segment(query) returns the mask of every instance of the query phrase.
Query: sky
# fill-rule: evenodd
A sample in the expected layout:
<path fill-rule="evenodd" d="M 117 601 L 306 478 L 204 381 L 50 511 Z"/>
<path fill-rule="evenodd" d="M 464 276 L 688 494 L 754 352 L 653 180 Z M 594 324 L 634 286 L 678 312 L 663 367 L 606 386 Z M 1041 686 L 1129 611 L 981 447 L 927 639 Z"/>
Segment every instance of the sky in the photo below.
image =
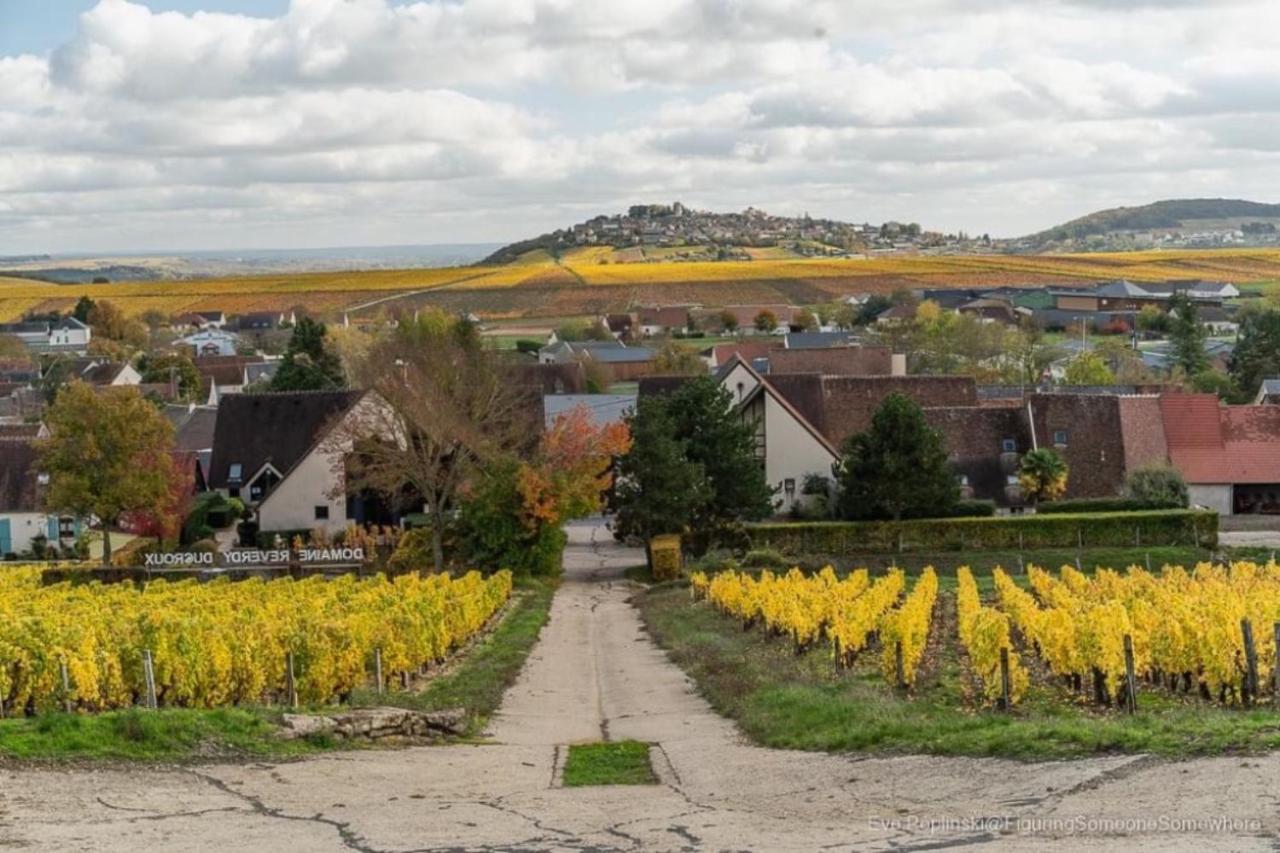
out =
<path fill-rule="evenodd" d="M 1238 197 L 1280 203 L 1280 1 L 1254 0 L 655 0 L 0 0 L 0 254 L 308 247 L 505 241 L 525 237 L 636 203 L 673 202 L 714 210 L 761 209 L 861 221 L 908 220 L 939 230 L 1018 236 L 1100 208 L 1178 197 Z"/>

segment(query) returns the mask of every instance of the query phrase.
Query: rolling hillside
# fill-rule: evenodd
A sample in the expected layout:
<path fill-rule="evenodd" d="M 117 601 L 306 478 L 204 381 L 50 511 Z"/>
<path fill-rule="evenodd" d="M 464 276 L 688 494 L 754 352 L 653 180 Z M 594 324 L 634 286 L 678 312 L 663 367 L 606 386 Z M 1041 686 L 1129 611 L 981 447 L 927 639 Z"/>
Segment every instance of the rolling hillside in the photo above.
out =
<path fill-rule="evenodd" d="M 1060 241 L 1117 232 L 1193 228 L 1197 222 L 1210 222 L 1242 224 L 1254 221 L 1280 220 L 1280 205 L 1233 199 L 1177 199 L 1160 201 L 1142 206 L 1114 208 L 1095 212 L 1032 235 L 1026 239 L 1038 242 Z"/>
<path fill-rule="evenodd" d="M 195 310 L 222 310 L 230 313 L 301 308 L 338 320 L 346 312 L 358 317 L 428 305 L 475 313 L 490 319 L 575 316 L 628 309 L 638 305 L 694 303 L 710 306 L 750 303 L 818 304 L 851 294 L 888 293 L 900 288 L 981 287 L 1084 283 L 1123 278 L 1140 281 L 1198 278 L 1245 283 L 1280 281 L 1280 249 L 1242 249 L 1038 255 L 983 255 L 895 256 L 867 260 L 770 258 L 743 261 L 602 263 L 599 249 L 570 250 L 556 260 L 545 253 L 531 253 L 511 265 L 236 277 L 185 281 L 156 281 L 63 285 L 18 279 L 0 279 L 0 321 L 13 320 L 30 311 L 69 310 L 81 294 L 114 302 L 132 316 L 154 310 L 169 315 Z"/>

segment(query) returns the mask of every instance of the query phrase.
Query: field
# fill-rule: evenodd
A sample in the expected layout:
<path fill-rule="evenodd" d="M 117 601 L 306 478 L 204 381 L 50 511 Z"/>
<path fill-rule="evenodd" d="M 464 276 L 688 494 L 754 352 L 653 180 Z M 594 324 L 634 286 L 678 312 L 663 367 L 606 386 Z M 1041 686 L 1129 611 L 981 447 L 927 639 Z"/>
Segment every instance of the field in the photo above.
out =
<path fill-rule="evenodd" d="M 569 251 L 560 260 L 538 250 L 507 266 L 277 275 L 197 280 L 64 285 L 0 277 L 0 321 L 12 321 L 29 311 L 68 310 L 82 294 L 113 301 L 132 316 L 155 310 L 167 315 L 196 310 L 251 311 L 286 311 L 299 306 L 334 318 L 344 312 L 363 316 L 435 304 L 448 310 L 473 311 L 489 319 L 587 315 L 657 303 L 697 303 L 710 306 L 740 303 L 822 303 L 853 293 L 889 293 L 898 288 L 1008 286 L 1084 283 L 1123 277 L 1137 281 L 1201 278 L 1254 286 L 1280 280 L 1280 250 L 1238 249 L 1026 256 L 994 255 L 873 257 L 868 259 L 815 259 L 780 257 L 778 252 L 757 251 L 750 261 L 689 261 L 653 260 L 674 250 L 585 248 Z"/>
<path fill-rule="evenodd" d="M 638 601 L 655 637 L 692 676 L 716 709 L 737 719 L 751 737 L 770 746 L 1045 757 L 1115 750 L 1180 754 L 1275 748 L 1280 742 L 1273 678 L 1276 650 L 1273 627 L 1280 619 L 1280 567 L 1240 562 L 1228 566 L 1203 563 L 1188 571 L 1181 568 L 1046 572 L 1031 567 L 1026 574 L 958 568 L 954 573 L 850 572 L 727 572 L 693 575 L 688 589 L 672 584 L 655 586 Z"/>
<path fill-rule="evenodd" d="M 99 712 L 144 705 L 195 708 L 274 703 L 326 704 L 345 699 L 369 684 L 377 659 L 386 678 L 441 661 L 487 623 L 511 595 L 512 577 L 505 571 L 484 579 L 475 572 L 454 580 L 444 576 L 359 579 L 353 578 L 228 582 L 155 582 L 141 587 L 93 582 L 41 585 L 39 567 L 4 569 L 0 577 L 0 716 L 29 715 L 59 709 Z"/>

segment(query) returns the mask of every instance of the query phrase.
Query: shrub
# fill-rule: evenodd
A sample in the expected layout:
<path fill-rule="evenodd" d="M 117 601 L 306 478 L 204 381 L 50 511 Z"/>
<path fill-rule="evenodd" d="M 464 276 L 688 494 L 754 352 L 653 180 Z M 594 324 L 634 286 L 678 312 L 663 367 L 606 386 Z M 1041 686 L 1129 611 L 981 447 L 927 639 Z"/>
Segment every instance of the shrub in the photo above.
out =
<path fill-rule="evenodd" d="M 388 572 L 394 574 L 420 571 L 433 566 L 431 530 L 425 527 L 418 527 L 406 531 L 400 538 L 394 551 L 387 562 Z"/>
<path fill-rule="evenodd" d="M 1054 514 L 1122 513 L 1184 508 L 1181 504 L 1160 503 L 1124 497 L 1114 498 L 1088 498 L 1064 500 L 1043 504 L 1036 509 L 1039 515 Z"/>
<path fill-rule="evenodd" d="M 1140 512 L 1076 514 L 1045 514 L 980 518 L 923 519 L 894 522 L 820 522 L 755 524 L 747 528 L 754 549 L 773 549 L 792 554 L 816 554 L 831 555 L 904 551 L 975 550 L 1095 547 L 1130 547 L 1137 542 L 1143 545 L 1197 545 L 1210 548 L 1217 545 L 1218 514 L 1199 510 L 1151 510 Z"/>
<path fill-rule="evenodd" d="M 654 579 L 660 581 L 677 579 L 681 573 L 681 541 L 679 535 L 661 535 L 651 539 L 649 545 L 651 565 Z"/>
<path fill-rule="evenodd" d="M 742 565 L 748 568 L 780 568 L 786 561 L 782 554 L 771 548 L 765 547 L 763 548 L 756 548 L 747 552 L 743 558 Z"/>
<path fill-rule="evenodd" d="M 1187 485 L 1180 472 L 1170 466 L 1150 466 L 1131 471 L 1126 480 L 1125 497 L 1154 506 L 1187 507 L 1189 503 L 1189 493 Z"/>
<path fill-rule="evenodd" d="M 996 514 L 996 506 L 994 501 L 976 499 L 972 500 L 961 500 L 944 515 L 940 516 L 946 518 L 981 517 L 990 517 Z"/>

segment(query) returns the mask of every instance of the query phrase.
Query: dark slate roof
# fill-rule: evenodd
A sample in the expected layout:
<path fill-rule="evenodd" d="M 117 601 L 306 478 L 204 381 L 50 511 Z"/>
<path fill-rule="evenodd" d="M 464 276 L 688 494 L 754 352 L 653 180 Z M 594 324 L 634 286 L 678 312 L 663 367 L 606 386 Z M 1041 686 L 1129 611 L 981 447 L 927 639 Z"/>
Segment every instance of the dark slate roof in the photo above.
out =
<path fill-rule="evenodd" d="M 1153 296 L 1150 292 L 1127 280 L 1122 279 L 1106 283 L 1097 287 L 1096 294 L 1101 297 L 1120 297 L 1141 298 Z"/>
<path fill-rule="evenodd" d="M 109 385 L 120 373 L 124 368 L 125 364 L 116 362 L 102 362 L 93 365 L 79 375 L 82 380 L 92 385 Z"/>
<path fill-rule="evenodd" d="M 24 334 L 47 333 L 49 329 L 49 323 L 40 321 L 21 321 L 23 322 L 8 323 L 0 324 L 0 334 Z"/>
<path fill-rule="evenodd" d="M 858 343 L 858 337 L 852 333 L 846 332 L 801 332 L 787 334 L 784 341 L 787 349 L 802 349 L 825 348 L 841 346 L 849 346 Z"/>
<path fill-rule="evenodd" d="M 664 395 L 677 390 L 694 377 L 684 375 L 662 375 L 658 376 L 646 376 L 638 379 L 638 398 Z"/>
<path fill-rule="evenodd" d="M 242 477 L 246 480 L 268 462 L 285 475 L 314 447 L 335 420 L 350 410 L 363 395 L 361 391 L 309 391 L 256 394 L 228 394 L 221 399 L 214 432 L 213 449 L 208 480 L 211 488 L 227 488 L 228 467 L 235 462 L 242 466 Z"/>
<path fill-rule="evenodd" d="M 169 405 L 164 408 L 164 413 L 174 427 L 175 433 L 175 449 L 182 451 L 196 451 L 207 450 L 213 447 L 218 411 L 217 407 L 205 406 Z"/>
<path fill-rule="evenodd" d="M 38 454 L 31 441 L 17 439 L 0 440 L 0 512 L 33 512 L 39 509 L 35 464 Z"/>

